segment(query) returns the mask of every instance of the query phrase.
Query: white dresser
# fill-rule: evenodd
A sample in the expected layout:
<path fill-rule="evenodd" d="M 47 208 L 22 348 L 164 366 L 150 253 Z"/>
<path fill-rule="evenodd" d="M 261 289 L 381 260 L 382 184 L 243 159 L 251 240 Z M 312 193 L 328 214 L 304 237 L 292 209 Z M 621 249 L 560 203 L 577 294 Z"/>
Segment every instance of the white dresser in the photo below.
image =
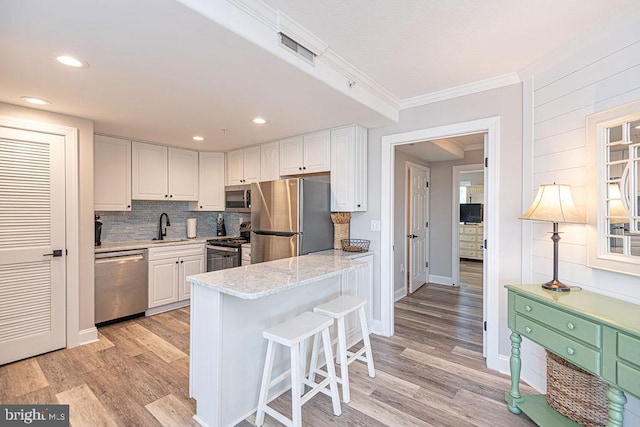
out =
<path fill-rule="evenodd" d="M 459 257 L 478 260 L 483 260 L 483 224 L 461 224 L 459 227 Z"/>

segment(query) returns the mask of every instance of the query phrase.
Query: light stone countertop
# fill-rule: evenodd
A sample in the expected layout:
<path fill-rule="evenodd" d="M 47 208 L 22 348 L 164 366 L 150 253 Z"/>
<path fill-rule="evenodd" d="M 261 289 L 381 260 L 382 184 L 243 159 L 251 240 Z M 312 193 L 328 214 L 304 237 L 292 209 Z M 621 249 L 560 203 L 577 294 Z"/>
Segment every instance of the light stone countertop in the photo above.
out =
<path fill-rule="evenodd" d="M 102 242 L 102 246 L 94 246 L 94 252 L 99 253 L 115 251 L 132 250 L 136 249 L 151 248 L 166 245 L 181 245 L 197 243 L 205 243 L 209 240 L 224 239 L 236 236 L 212 236 L 208 237 L 185 238 L 175 239 L 165 239 L 161 241 L 155 240 L 143 240 L 123 242 Z"/>
<path fill-rule="evenodd" d="M 361 261 L 351 259 L 341 256 L 329 256 L 332 254 L 311 254 L 306 255 L 244 266 L 188 276 L 186 280 L 194 284 L 211 288 L 226 294 L 243 299 L 256 299 L 271 295 L 297 287 L 308 285 L 323 279 L 334 277 L 355 269 L 362 265 Z"/>
<path fill-rule="evenodd" d="M 369 251 L 364 252 L 352 252 L 340 250 L 332 249 L 327 250 L 313 253 L 313 255 L 328 256 L 351 259 L 356 259 L 370 255 L 373 255 L 373 253 Z"/>

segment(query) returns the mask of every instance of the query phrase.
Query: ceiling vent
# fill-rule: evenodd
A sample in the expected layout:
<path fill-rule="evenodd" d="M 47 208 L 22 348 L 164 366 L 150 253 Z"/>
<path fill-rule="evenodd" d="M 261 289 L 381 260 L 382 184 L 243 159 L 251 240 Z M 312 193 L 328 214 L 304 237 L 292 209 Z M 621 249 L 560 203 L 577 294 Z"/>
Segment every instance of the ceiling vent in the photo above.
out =
<path fill-rule="evenodd" d="M 279 32 L 281 45 L 292 51 L 300 57 L 304 59 L 313 64 L 316 56 L 312 51 L 305 47 L 283 33 Z"/>

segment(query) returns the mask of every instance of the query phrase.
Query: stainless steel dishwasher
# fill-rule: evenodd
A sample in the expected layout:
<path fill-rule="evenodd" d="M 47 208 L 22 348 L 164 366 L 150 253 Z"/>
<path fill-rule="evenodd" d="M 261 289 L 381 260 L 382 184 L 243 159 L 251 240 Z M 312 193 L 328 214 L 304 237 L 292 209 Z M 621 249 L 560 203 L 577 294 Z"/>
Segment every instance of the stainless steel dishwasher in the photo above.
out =
<path fill-rule="evenodd" d="M 97 324 L 145 312 L 148 308 L 148 279 L 147 250 L 143 249 L 95 253 L 95 323 Z"/>

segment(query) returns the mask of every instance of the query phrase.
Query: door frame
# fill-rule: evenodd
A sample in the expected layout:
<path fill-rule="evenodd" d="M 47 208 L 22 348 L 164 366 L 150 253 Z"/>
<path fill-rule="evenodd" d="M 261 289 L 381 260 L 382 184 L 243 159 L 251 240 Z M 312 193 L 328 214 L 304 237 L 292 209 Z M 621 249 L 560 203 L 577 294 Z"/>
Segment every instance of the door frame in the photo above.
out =
<path fill-rule="evenodd" d="M 396 145 L 421 142 L 434 139 L 486 132 L 485 155 L 490 160 L 485 171 L 485 199 L 492 208 L 486 218 L 488 227 L 484 231 L 489 244 L 485 252 L 485 268 L 487 272 L 483 285 L 484 303 L 487 307 L 487 323 L 486 364 L 490 369 L 499 370 L 499 308 L 498 301 L 499 291 L 498 287 L 499 269 L 498 259 L 499 251 L 499 206 L 498 202 L 499 174 L 500 116 L 488 118 L 381 136 L 381 206 L 393 206 L 394 195 L 393 180 L 393 169 L 395 156 L 394 149 Z M 393 234 L 394 214 L 392 209 L 381 209 L 381 274 L 380 278 L 381 318 L 381 334 L 387 336 L 393 335 L 394 329 L 393 268 Z"/>
<path fill-rule="evenodd" d="M 66 227 L 65 248 L 67 252 L 65 259 L 66 281 L 66 347 L 73 347 L 82 344 L 79 317 L 79 232 L 78 151 L 78 129 L 67 126 L 0 115 L 0 126 L 30 131 L 48 133 L 63 136 L 65 146 L 65 223 Z"/>
<path fill-rule="evenodd" d="M 409 229 L 410 231 L 410 214 L 411 198 L 410 185 L 411 185 L 409 173 L 411 167 L 419 168 L 425 171 L 427 176 L 427 180 L 430 181 L 430 168 L 413 162 L 407 161 L 405 163 L 405 200 L 404 198 L 405 212 L 404 225 L 405 237 Z M 410 261 L 410 249 L 409 251 L 410 242 L 405 239 L 404 248 L 404 264 L 407 272 L 409 271 Z M 410 281 L 410 276 L 405 274 L 405 296 L 409 295 Z M 424 200 L 427 208 L 429 205 L 430 190 L 427 190 L 427 198 Z M 430 257 L 430 251 L 427 251 L 427 256 L 425 260 L 428 262 Z M 429 274 L 427 274 L 426 283 L 429 283 Z M 429 242 L 429 238 L 426 243 L 428 248 Z"/>
<path fill-rule="evenodd" d="M 470 164 L 466 165 L 453 166 L 452 181 L 453 185 L 452 192 L 452 212 L 455 214 L 454 219 L 458 219 L 459 224 L 460 185 L 460 172 L 463 171 L 482 170 L 484 174 L 484 164 Z M 459 272 L 460 268 L 459 255 L 459 227 L 454 226 L 452 229 L 452 279 L 454 284 L 459 284 Z M 484 203 L 486 204 L 486 191 L 485 194 L 485 199 Z"/>

